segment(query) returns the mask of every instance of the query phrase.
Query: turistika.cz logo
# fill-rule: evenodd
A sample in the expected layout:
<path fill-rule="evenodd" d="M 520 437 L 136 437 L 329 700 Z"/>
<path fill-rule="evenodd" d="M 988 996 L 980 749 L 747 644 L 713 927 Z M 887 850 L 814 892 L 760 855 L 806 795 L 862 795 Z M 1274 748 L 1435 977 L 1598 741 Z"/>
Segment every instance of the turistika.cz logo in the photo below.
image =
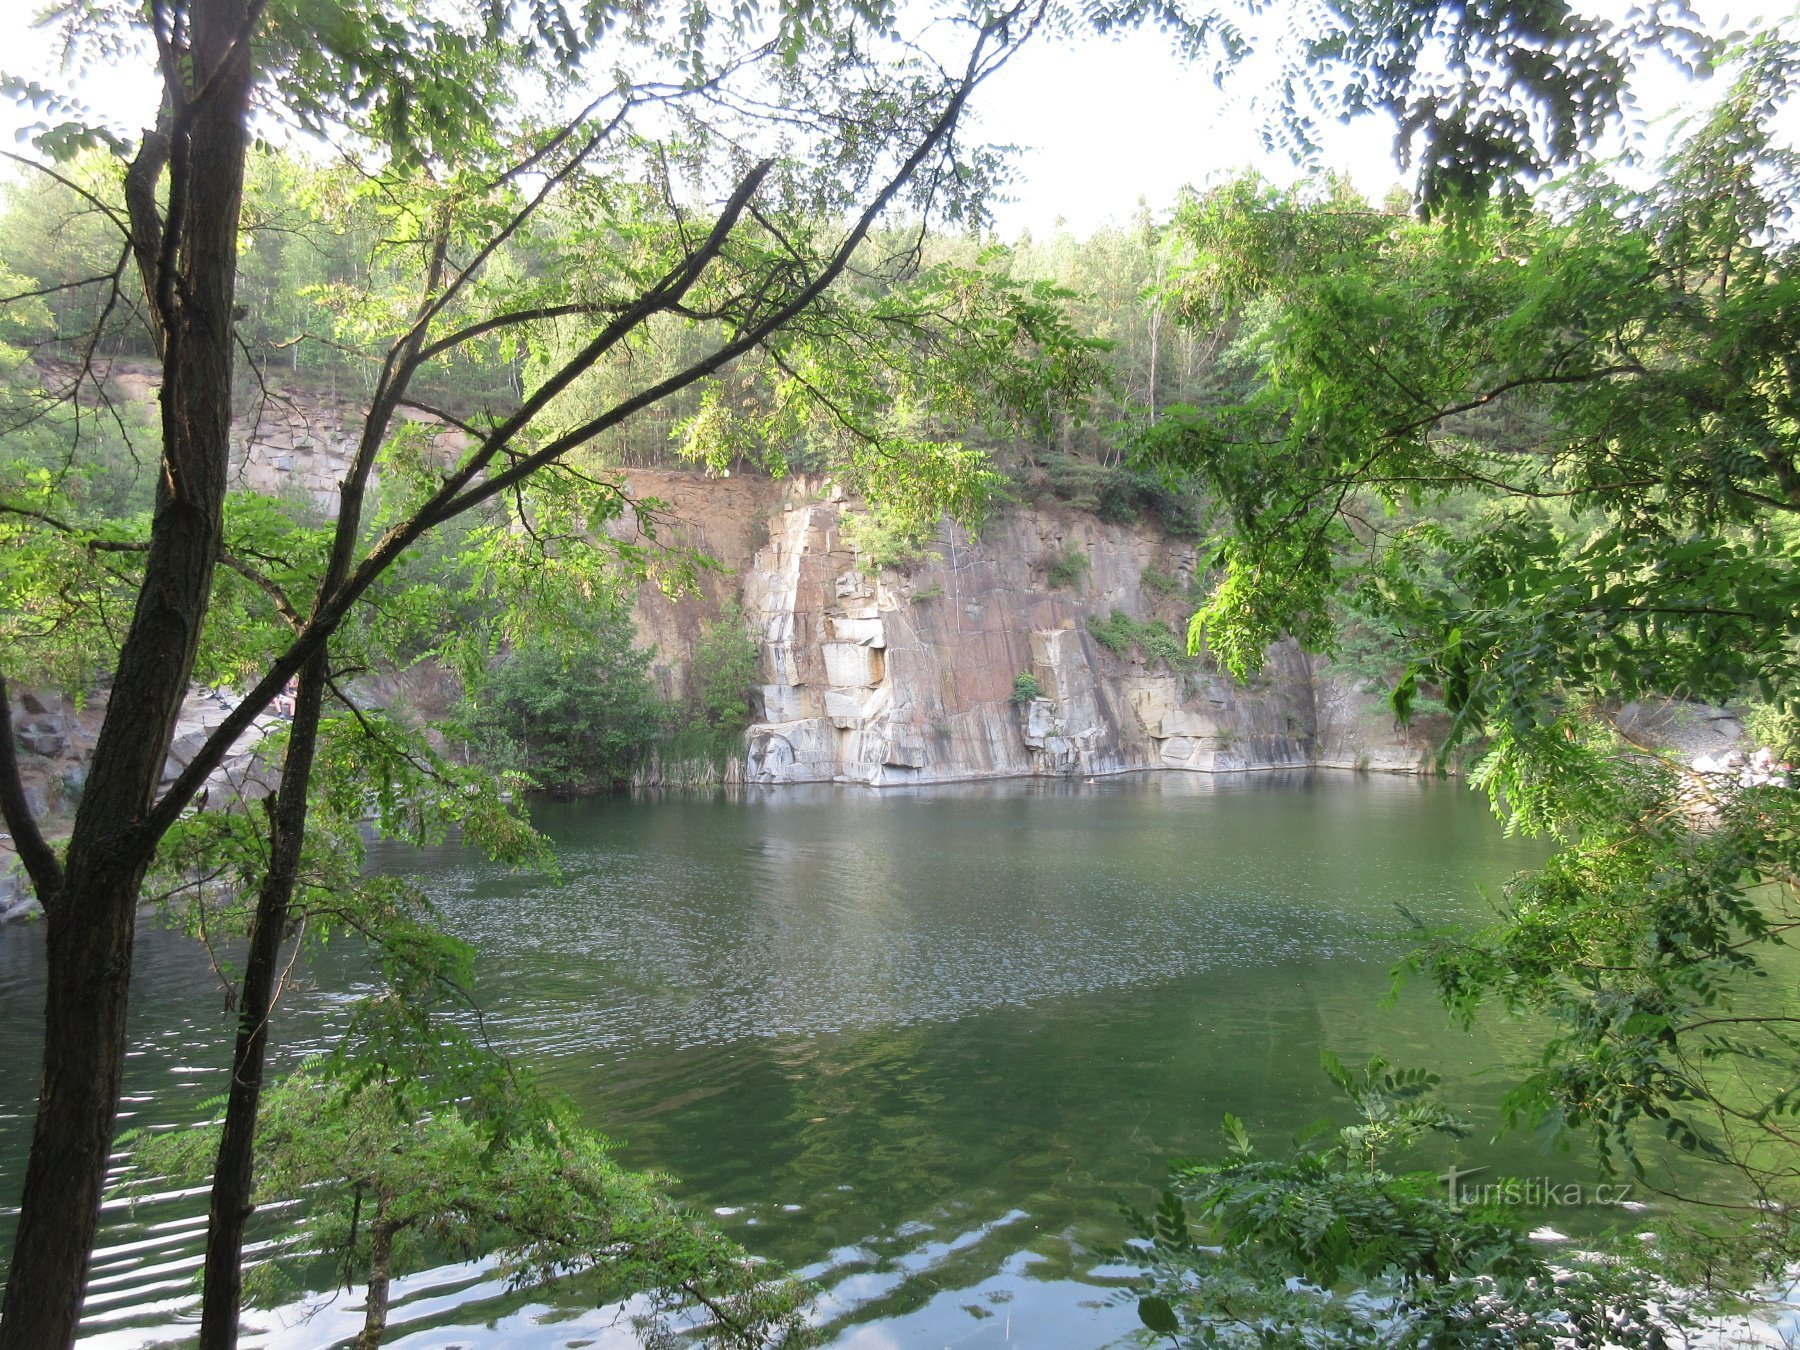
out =
<path fill-rule="evenodd" d="M 1506 1177 L 1479 1183 L 1468 1180 L 1485 1172 L 1486 1168 L 1461 1168 L 1453 1166 L 1439 1176 L 1453 1206 L 1503 1206 L 1532 1209 L 1628 1205 L 1632 1200 L 1633 1185 L 1626 1183 L 1605 1183 L 1590 1185 L 1578 1182 L 1563 1182 L 1541 1177 L 1531 1178 Z"/>

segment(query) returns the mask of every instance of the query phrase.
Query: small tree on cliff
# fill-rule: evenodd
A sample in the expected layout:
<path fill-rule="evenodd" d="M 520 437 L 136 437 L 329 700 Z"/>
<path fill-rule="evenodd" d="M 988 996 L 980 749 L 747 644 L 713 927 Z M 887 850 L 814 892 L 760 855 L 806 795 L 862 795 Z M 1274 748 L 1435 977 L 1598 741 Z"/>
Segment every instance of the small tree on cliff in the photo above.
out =
<path fill-rule="evenodd" d="M 659 402 L 748 360 L 782 373 L 782 427 L 804 406 L 839 429 L 840 474 L 875 497 L 906 501 L 912 520 L 977 508 L 988 482 L 976 457 L 923 438 L 918 424 L 871 437 L 872 411 L 947 406 L 896 386 L 981 388 L 1032 417 L 1081 389 L 1081 349 L 1042 292 L 985 285 L 977 274 L 929 273 L 875 301 L 837 283 L 855 268 L 906 274 L 912 254 L 864 248 L 877 221 L 893 207 L 974 220 L 995 161 L 958 140 L 968 98 L 1046 20 L 1189 19 L 1163 3 L 1052 12 L 1046 0 L 949 12 L 962 49 L 946 67 L 923 45 L 898 44 L 887 6 L 779 6 L 761 29 L 751 6 L 727 20 L 606 5 L 424 5 L 372 12 L 275 0 L 116 0 L 58 11 L 78 64 L 141 58 L 163 76 L 161 115 L 133 144 L 36 85 L 10 87 L 52 111 L 40 145 L 52 154 L 104 143 L 122 155 L 117 195 L 83 192 L 118 232 L 117 265 L 94 281 L 106 311 L 138 308 L 162 367 L 160 447 L 154 512 L 140 531 L 85 520 L 40 478 L 0 485 L 8 545 L 26 565 L 0 650 L 8 670 L 37 668 L 43 645 L 80 642 L 105 654 L 112 692 L 68 845 L 51 848 L 24 804 L 0 681 L 0 807 L 46 913 L 49 971 L 43 1082 L 0 1327 L 0 1347 L 41 1350 L 73 1339 L 108 1157 L 123 1056 L 135 908 L 146 871 L 227 751 L 291 679 L 299 681 L 239 995 L 241 1023 L 209 1225 L 203 1345 L 233 1343 L 264 1046 L 291 900 L 305 853 L 314 764 L 352 630 L 382 640 L 409 549 L 453 520 L 493 512 L 474 549 L 487 576 L 517 583 L 525 552 L 578 569 L 576 537 L 542 529 L 545 519 L 592 524 L 622 508 L 623 489 L 569 463 L 572 453 Z M 387 216 L 391 285 L 346 298 L 339 327 L 371 353 L 370 410 L 326 528 L 227 499 L 240 205 L 253 106 L 364 155 L 365 189 Z M 1475 193 L 1512 168 L 1574 154 L 1615 105 L 1621 77 L 1649 29 L 1613 33 L 1549 2 L 1532 23 L 1433 0 L 1319 8 L 1320 52 L 1357 69 L 1352 105 L 1391 104 L 1420 152 L 1429 199 Z M 422 409 L 464 429 L 469 447 L 450 464 L 435 464 L 403 424 L 420 371 L 452 354 L 486 350 L 502 361 L 528 352 L 526 393 L 473 418 Z M 205 642 L 227 644 L 250 692 L 166 788 L 161 779 L 180 702 Z M 677 317 L 703 335 L 674 370 L 628 381 L 595 409 L 580 409 L 579 385 L 601 365 L 625 365 L 657 323 Z M 494 263 L 514 240 L 560 210 L 536 268 L 497 285 Z M 215 592 L 260 598 L 266 623 L 222 633 Z M 414 623 L 430 608 L 429 586 L 405 591 Z M 90 391 L 92 347 L 83 350 L 72 398 Z M 582 61 L 608 68 L 603 88 L 580 83 Z M 1491 75 L 1444 89 L 1442 69 Z M 1202 14 L 1185 32 L 1231 38 Z M 838 371 L 821 354 L 865 355 Z M 370 497 L 378 466 L 389 491 Z"/>
<path fill-rule="evenodd" d="M 665 710 L 648 673 L 652 653 L 633 647 L 634 630 L 628 613 L 613 611 L 592 618 L 593 636 L 581 640 L 531 639 L 504 655 L 474 684 L 466 700 L 465 724 L 479 758 L 525 774 L 539 787 L 553 792 L 577 792 L 608 788 L 629 780 L 655 738 Z"/>
<path fill-rule="evenodd" d="M 689 700 L 694 719 L 724 742 L 735 742 L 751 721 L 750 689 L 757 676 L 757 647 L 749 633 L 741 605 L 735 600 L 725 603 L 718 615 L 704 622 L 694 649 Z"/>

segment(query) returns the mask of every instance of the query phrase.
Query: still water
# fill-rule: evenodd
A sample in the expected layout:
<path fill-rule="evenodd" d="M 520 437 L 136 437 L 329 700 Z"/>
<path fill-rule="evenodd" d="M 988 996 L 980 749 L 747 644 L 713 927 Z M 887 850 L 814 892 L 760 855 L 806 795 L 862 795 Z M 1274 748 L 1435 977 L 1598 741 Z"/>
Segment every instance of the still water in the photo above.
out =
<path fill-rule="evenodd" d="M 1019 1346 L 1079 1350 L 1119 1342 L 1136 1324 L 1099 1249 L 1125 1237 L 1118 1204 L 1152 1205 L 1168 1158 L 1215 1152 L 1226 1110 L 1273 1146 L 1339 1107 L 1317 1064 L 1321 1047 L 1352 1063 L 1373 1053 L 1443 1072 L 1454 1098 L 1490 1104 L 1475 1135 L 1426 1159 L 1534 1176 L 1581 1174 L 1528 1137 L 1491 1142 L 1492 1109 L 1525 1038 L 1503 1025 L 1464 1034 L 1419 990 L 1385 1005 L 1386 973 L 1408 938 L 1407 912 L 1432 925 L 1481 921 L 1499 884 L 1536 851 L 1503 837 L 1477 797 L 1457 785 L 1356 775 L 1161 775 L 1080 784 L 1031 781 L 904 792 L 833 789 L 544 805 L 535 812 L 564 860 L 561 884 L 508 874 L 460 848 L 379 852 L 378 866 L 422 874 L 452 930 L 477 945 L 488 1032 L 619 1140 L 627 1163 L 674 1174 L 680 1194 L 746 1244 L 814 1280 L 831 1344 L 862 1349 Z M 230 1028 L 203 958 L 183 937 L 148 929 L 142 936 L 125 1110 L 133 1125 L 175 1121 L 222 1088 Z M 202 1200 L 179 1196 L 111 1211 L 87 1312 L 94 1345 L 176 1342 L 198 1255 Z M 630 1344 L 616 1312 L 510 1296 L 481 1265 L 441 1268 L 398 1284 L 391 1345 L 556 1347 Z M 28 1137 L 42 979 L 41 932 L 13 927 L 0 939 L 0 1204 L 15 1202 Z M 246 1345 L 334 1345 L 361 1324 L 357 1296 L 252 1314 Z M 284 1009 L 283 1055 L 288 1063 L 324 1042 L 351 970 L 318 963 Z"/>

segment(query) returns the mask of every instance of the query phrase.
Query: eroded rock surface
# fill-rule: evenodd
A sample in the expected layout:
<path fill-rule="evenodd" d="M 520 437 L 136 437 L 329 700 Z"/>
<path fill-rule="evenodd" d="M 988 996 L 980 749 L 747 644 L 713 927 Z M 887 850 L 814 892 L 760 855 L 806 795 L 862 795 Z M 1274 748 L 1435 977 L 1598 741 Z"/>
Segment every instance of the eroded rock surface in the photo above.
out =
<path fill-rule="evenodd" d="M 750 783 L 854 782 L 880 786 L 1030 775 L 1099 775 L 1154 768 L 1210 772 L 1326 764 L 1411 771 L 1431 768 L 1430 739 L 1395 727 L 1381 700 L 1284 642 L 1255 682 L 1242 686 L 1200 662 L 1174 669 L 1139 652 L 1115 656 L 1088 628 L 1116 611 L 1184 628 L 1189 601 L 1167 592 L 1167 578 L 1192 574 L 1193 548 L 1146 525 L 1110 524 L 1073 511 L 1014 509 L 989 522 L 977 537 L 946 524 L 931 560 L 904 569 L 877 567 L 853 548 L 842 529 L 849 504 L 821 483 L 697 485 L 696 475 L 633 472 L 632 492 L 674 502 L 668 524 L 707 544 L 727 569 L 702 598 L 674 603 L 647 587 L 638 602 L 639 630 L 657 645 L 668 686 L 679 686 L 701 617 L 727 598 L 739 599 L 759 647 L 761 672 L 744 769 Z M 1076 551 L 1088 559 L 1084 579 L 1059 589 L 1048 582 L 1051 563 Z M 1032 675 L 1043 696 L 1014 703 L 1015 679 Z M 1160 590 L 1146 585 L 1146 573 L 1165 581 Z"/>

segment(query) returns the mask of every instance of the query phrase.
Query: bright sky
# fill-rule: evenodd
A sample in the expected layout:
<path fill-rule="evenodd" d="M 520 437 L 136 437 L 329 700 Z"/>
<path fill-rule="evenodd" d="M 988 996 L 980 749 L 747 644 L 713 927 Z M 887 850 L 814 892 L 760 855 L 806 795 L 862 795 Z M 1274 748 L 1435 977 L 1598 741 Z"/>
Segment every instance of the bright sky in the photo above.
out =
<path fill-rule="evenodd" d="M 1079 234 L 1106 220 L 1127 221 L 1143 197 L 1155 212 L 1172 205 L 1184 185 L 1200 187 L 1250 168 L 1285 183 L 1300 173 L 1288 159 L 1264 152 L 1257 136 L 1258 120 L 1248 104 L 1255 74 L 1233 81 L 1222 94 L 1205 76 L 1174 58 L 1167 39 L 1140 30 L 1118 41 L 1047 44 L 1023 52 L 983 90 L 980 128 L 988 140 L 1019 145 L 1017 202 L 1000 211 L 1003 236 L 1026 227 L 1038 232 L 1062 218 Z M 1327 129 L 1327 167 L 1349 174 L 1364 195 L 1378 198 L 1401 180 L 1390 123 L 1371 121 Z M 1658 62 L 1642 71 L 1636 87 L 1651 139 L 1666 137 L 1682 116 L 1716 97 L 1718 81 L 1692 83 L 1672 63 Z M 1694 0 L 1694 9 L 1722 33 L 1800 18 L 1800 0 Z M 1613 16 L 1627 7 L 1621 0 L 1593 0 L 1588 10 Z"/>
<path fill-rule="evenodd" d="M 1138 31 L 1120 40 L 1042 43 L 1020 54 L 981 91 L 977 131 L 987 140 L 1019 146 L 1014 201 L 999 208 L 1000 233 L 1007 238 L 1026 228 L 1041 234 L 1062 221 L 1078 232 L 1133 216 L 1141 198 L 1157 213 L 1172 204 L 1183 185 L 1201 186 L 1251 166 L 1276 180 L 1291 180 L 1297 171 L 1285 159 L 1262 151 L 1247 100 L 1254 75 L 1239 79 L 1223 94 L 1201 72 L 1177 60 L 1166 37 Z M 1350 175 L 1366 195 L 1379 196 L 1400 179 L 1388 127 L 1370 123 L 1329 130 L 1327 164 Z M 63 87 L 51 66 L 51 43 L 28 19 L 40 5 L 23 0 L 0 0 L 0 72 Z M 1655 135 L 1665 135 L 1681 112 L 1709 101 L 1709 85 L 1691 85 L 1672 67 L 1647 70 L 1637 89 Z M 74 92 L 131 127 L 147 123 L 157 92 L 144 71 L 122 70 L 112 79 Z M 1800 0 L 1694 0 L 1695 9 L 1724 29 L 1800 19 Z M 13 148 L 16 130 L 30 119 L 22 109 L 0 105 L 0 148 Z M 1627 0 L 1592 0 L 1598 10 L 1624 10 Z"/>

